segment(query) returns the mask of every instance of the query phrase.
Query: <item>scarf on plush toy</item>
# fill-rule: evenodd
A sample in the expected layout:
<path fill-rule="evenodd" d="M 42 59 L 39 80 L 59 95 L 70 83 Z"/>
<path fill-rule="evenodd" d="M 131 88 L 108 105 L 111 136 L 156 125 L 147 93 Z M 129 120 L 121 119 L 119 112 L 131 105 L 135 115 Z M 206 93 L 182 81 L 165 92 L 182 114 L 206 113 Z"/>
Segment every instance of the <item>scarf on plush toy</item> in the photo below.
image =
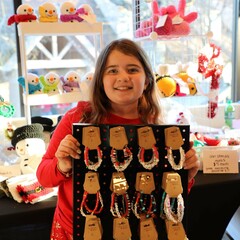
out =
<path fill-rule="evenodd" d="M 8 25 L 10 25 L 14 23 L 25 22 L 30 22 L 35 20 L 38 18 L 35 15 L 31 14 L 32 15 L 26 14 L 21 14 L 23 15 L 14 14 L 16 15 L 12 15 L 8 20 Z"/>
<path fill-rule="evenodd" d="M 84 19 L 79 16 L 79 14 L 86 14 L 85 10 L 83 9 L 85 8 L 79 8 L 75 14 L 61 14 L 60 16 L 60 20 L 63 22 L 69 22 L 75 20 L 79 22 L 82 22 Z"/>

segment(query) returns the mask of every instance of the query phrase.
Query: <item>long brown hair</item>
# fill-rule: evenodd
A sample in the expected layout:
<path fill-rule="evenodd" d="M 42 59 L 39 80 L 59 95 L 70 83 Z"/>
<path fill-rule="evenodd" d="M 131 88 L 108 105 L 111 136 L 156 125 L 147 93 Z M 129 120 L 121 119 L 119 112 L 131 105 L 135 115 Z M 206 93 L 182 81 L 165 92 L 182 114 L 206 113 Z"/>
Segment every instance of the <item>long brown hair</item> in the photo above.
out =
<path fill-rule="evenodd" d="M 154 124 L 159 123 L 159 119 L 158 119 L 160 112 L 156 97 L 155 96 L 156 87 L 155 86 L 155 78 L 150 64 L 147 56 L 143 49 L 136 43 L 131 40 L 127 39 L 119 39 L 113 41 L 106 46 L 101 52 L 97 60 L 93 78 L 92 80 L 91 87 L 90 95 L 91 111 L 85 113 L 82 118 L 80 122 L 88 122 L 97 124 L 102 123 L 112 109 L 111 108 L 111 103 L 104 90 L 103 81 L 103 77 L 106 65 L 107 60 L 109 55 L 113 50 L 117 50 L 127 55 L 130 55 L 135 57 L 139 60 L 143 67 L 145 72 L 146 78 L 146 86 L 147 86 L 138 102 L 138 107 L 139 117 L 143 123 L 148 124 Z"/>

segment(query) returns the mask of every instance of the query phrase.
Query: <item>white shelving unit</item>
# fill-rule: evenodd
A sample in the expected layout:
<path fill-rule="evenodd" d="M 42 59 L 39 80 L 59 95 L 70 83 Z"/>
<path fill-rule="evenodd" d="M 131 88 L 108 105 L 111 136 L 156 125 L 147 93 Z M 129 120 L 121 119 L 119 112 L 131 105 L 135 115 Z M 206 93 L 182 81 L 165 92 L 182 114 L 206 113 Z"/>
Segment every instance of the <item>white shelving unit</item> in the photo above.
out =
<path fill-rule="evenodd" d="M 28 71 L 27 61 L 26 44 L 26 36 L 65 36 L 69 35 L 76 36 L 78 35 L 93 36 L 95 49 L 95 60 L 99 53 L 99 51 L 103 45 L 102 33 L 103 29 L 102 27 L 102 23 L 98 22 L 93 24 L 90 24 L 86 22 L 74 22 L 64 23 L 60 22 L 52 23 L 28 22 L 22 22 L 18 24 L 18 32 L 20 48 L 21 65 L 22 71 L 22 75 L 25 79 L 26 92 L 23 94 L 23 98 L 25 114 L 27 124 L 31 124 L 31 106 L 50 104 L 72 103 L 84 100 L 85 96 L 79 92 L 72 92 L 52 95 L 44 94 L 28 94 L 28 84 L 26 78 Z"/>

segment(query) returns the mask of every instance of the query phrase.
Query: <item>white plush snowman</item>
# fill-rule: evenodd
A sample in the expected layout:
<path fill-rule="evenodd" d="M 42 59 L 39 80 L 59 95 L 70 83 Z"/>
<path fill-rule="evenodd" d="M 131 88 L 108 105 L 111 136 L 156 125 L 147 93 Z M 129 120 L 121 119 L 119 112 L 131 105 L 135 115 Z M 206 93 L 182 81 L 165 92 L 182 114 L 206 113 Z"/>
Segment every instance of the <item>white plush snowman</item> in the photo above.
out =
<path fill-rule="evenodd" d="M 62 87 L 64 92 L 79 92 L 80 90 L 80 84 L 81 78 L 78 72 L 72 70 L 68 72 L 67 72 L 64 77 L 60 77 L 62 83 Z"/>
<path fill-rule="evenodd" d="M 40 83 L 41 81 L 42 89 L 43 93 L 48 93 L 46 94 L 52 95 L 60 93 L 61 90 L 60 77 L 57 73 L 53 72 L 49 72 L 44 76 L 41 75 L 39 78 Z"/>
<path fill-rule="evenodd" d="M 44 153 L 45 153 L 46 147 L 44 140 L 43 127 L 41 124 L 35 123 L 37 124 L 33 124 L 20 127 L 15 130 L 13 136 L 11 140 L 12 144 L 15 148 L 16 152 L 19 157 L 20 167 L 22 175 L 23 174 L 35 173 Z"/>

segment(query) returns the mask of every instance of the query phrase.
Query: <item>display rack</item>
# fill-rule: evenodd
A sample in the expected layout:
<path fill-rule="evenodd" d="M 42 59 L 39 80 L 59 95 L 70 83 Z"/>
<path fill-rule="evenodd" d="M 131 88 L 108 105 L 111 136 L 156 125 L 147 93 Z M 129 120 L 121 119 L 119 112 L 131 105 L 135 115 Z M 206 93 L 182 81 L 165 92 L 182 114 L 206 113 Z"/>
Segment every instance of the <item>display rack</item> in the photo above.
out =
<path fill-rule="evenodd" d="M 187 15 L 194 12 L 198 14 L 196 20 L 188 24 L 188 31 L 182 33 L 178 29 L 178 35 L 167 31 L 169 30 L 165 22 L 165 29 L 159 33 L 158 31 L 157 22 L 159 22 L 167 16 L 167 9 L 166 11 L 166 15 L 157 14 L 160 20 L 156 21 L 156 16 L 152 9 L 153 0 L 149 1 L 141 0 L 140 1 L 132 0 L 133 10 L 133 35 L 134 41 L 138 42 L 148 55 L 155 72 L 158 72 L 159 64 L 168 65 L 169 70 L 168 74 L 171 75 L 178 72 L 177 63 L 187 64 L 191 63 L 189 68 L 191 76 L 196 80 L 197 86 L 201 91 L 197 91 L 195 96 L 190 95 L 178 97 L 174 96 L 171 99 L 185 106 L 207 104 L 208 100 L 207 94 L 209 89 L 209 83 L 203 79 L 201 74 L 199 74 L 197 70 L 198 66 L 198 55 L 201 49 L 207 44 L 209 40 L 208 36 L 209 28 L 207 24 L 209 7 L 209 0 L 205 1 L 198 0 L 192 1 L 186 1 L 186 6 L 184 14 Z M 169 1 L 161 1 L 161 5 L 159 4 L 159 9 L 166 9 L 170 6 L 174 6 L 177 12 L 181 0 L 173 0 Z"/>
<path fill-rule="evenodd" d="M 25 114 L 26 121 L 29 125 L 31 122 L 31 106 L 38 105 L 52 104 L 67 103 L 71 103 L 83 100 L 86 96 L 80 92 L 72 92 L 60 94 L 53 95 L 43 94 L 28 94 L 28 85 L 26 76 L 28 72 L 27 60 L 26 45 L 26 37 L 29 36 L 71 36 L 69 35 L 75 36 L 79 35 L 92 36 L 94 40 L 95 52 L 95 60 L 100 52 L 98 51 L 103 47 L 102 33 L 102 23 L 98 22 L 93 24 L 90 24 L 86 22 L 80 22 L 82 23 L 74 22 L 64 23 L 60 22 L 52 23 L 28 22 L 22 22 L 18 24 L 18 32 L 20 48 L 20 53 L 22 74 L 25 79 L 25 87 L 26 85 L 25 93 L 23 93 L 23 98 Z"/>
<path fill-rule="evenodd" d="M 183 223 L 185 230 L 187 226 L 187 202 L 188 171 L 184 169 L 174 170 L 169 163 L 166 154 L 166 150 L 164 130 L 175 125 L 124 125 L 128 141 L 128 146 L 134 156 L 129 166 L 123 171 L 129 186 L 128 192 L 130 201 L 132 201 L 136 189 L 136 173 L 145 171 L 152 172 L 155 180 L 155 189 L 153 194 L 156 196 L 156 204 L 157 208 L 155 214 L 154 220 L 158 234 L 157 239 L 168 239 L 164 219 L 160 217 L 161 213 L 160 208 L 163 196 L 162 182 L 163 172 L 176 172 L 180 175 L 183 189 L 184 209 L 184 214 Z M 110 140 L 110 129 L 117 126 L 102 124 L 96 125 L 75 123 L 77 124 L 73 124 L 73 136 L 79 141 L 81 148 L 81 154 L 80 159 L 73 159 L 73 226 L 73 239 L 83 239 L 84 233 L 84 229 L 86 217 L 82 216 L 80 209 L 80 204 L 83 198 L 85 174 L 90 171 L 85 164 L 84 141 L 83 143 L 84 127 L 91 126 L 99 127 L 100 131 L 101 144 L 99 146 L 102 152 L 102 161 L 101 165 L 97 170 L 99 178 L 100 188 L 104 204 L 103 205 L 103 211 L 98 216 L 101 220 L 103 233 L 102 234 L 102 239 L 113 239 L 113 217 L 110 211 L 111 192 L 110 185 L 112 175 L 115 171 L 110 155 L 111 151 Z M 159 156 L 159 163 L 150 170 L 147 170 L 140 164 L 138 154 L 139 149 L 137 128 L 148 126 L 152 128 L 156 141 L 156 145 Z M 139 240 L 139 220 L 130 210 L 129 221 L 132 234 L 131 240 Z M 182 146 L 185 152 L 189 150 L 189 125 L 177 125 L 181 132 L 182 138 L 185 142 Z M 93 155 L 89 154 L 90 161 L 96 161 L 95 151 Z M 91 201 L 95 203 L 95 199 Z M 87 203 L 92 207 L 89 202 Z"/>

